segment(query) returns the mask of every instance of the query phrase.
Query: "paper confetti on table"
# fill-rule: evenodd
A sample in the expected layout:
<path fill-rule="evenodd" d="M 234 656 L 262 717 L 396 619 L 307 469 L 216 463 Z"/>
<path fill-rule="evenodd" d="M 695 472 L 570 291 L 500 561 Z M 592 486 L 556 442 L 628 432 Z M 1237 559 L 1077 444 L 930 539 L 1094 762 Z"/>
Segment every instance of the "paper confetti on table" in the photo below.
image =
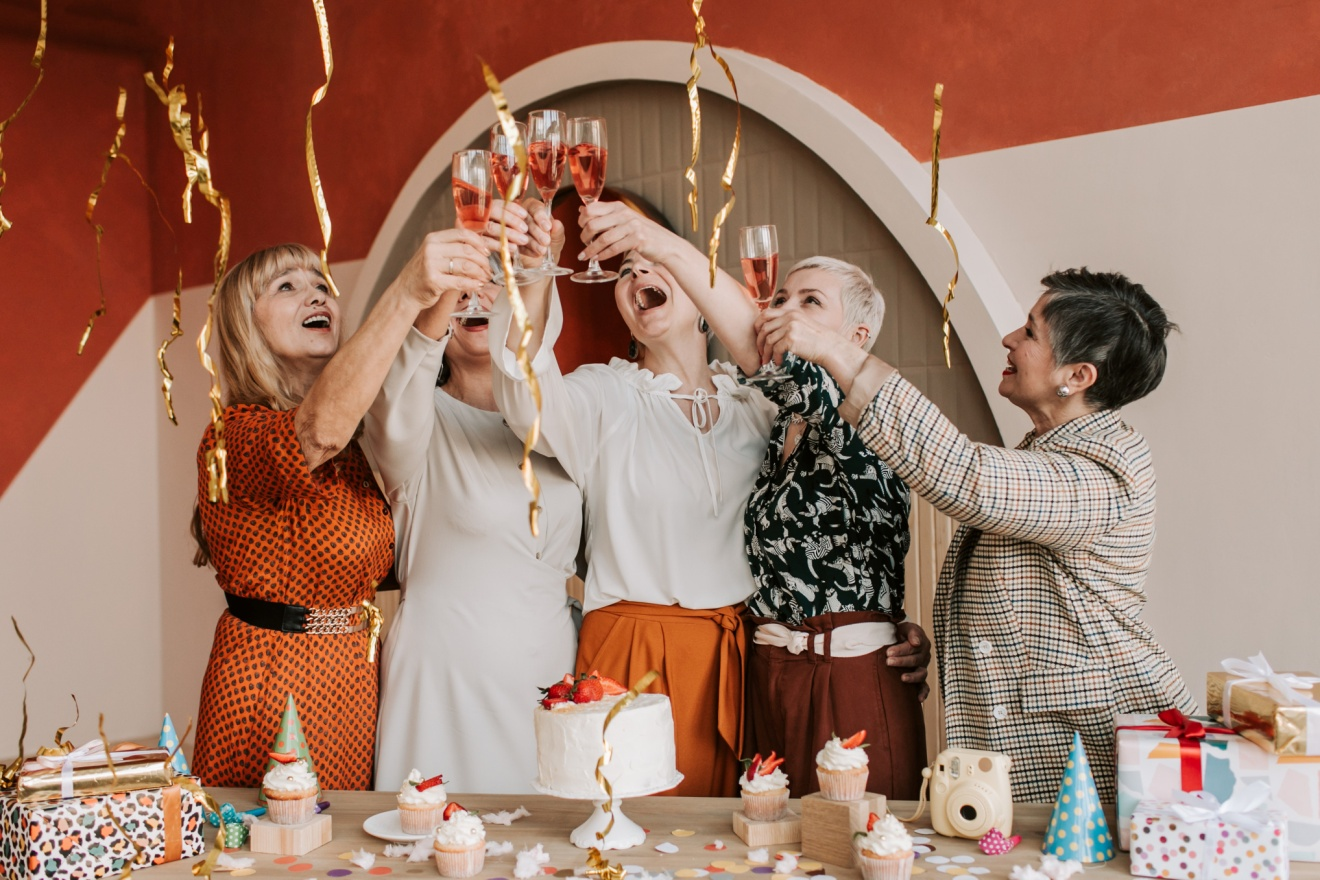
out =
<path fill-rule="evenodd" d="M 705 845 L 705 849 L 711 851 L 722 851 L 727 849 L 727 845 L 721 840 L 717 839 L 710 844 Z"/>
<path fill-rule="evenodd" d="M 672 836 L 679 837 L 688 837 L 693 836 L 696 832 L 692 830 L 682 829 L 676 829 L 671 832 Z"/>
<path fill-rule="evenodd" d="M 937 833 L 934 829 L 930 828 L 919 828 L 915 830 L 917 834 L 926 835 L 933 835 Z"/>
<path fill-rule="evenodd" d="M 679 851 L 679 847 L 670 842 L 662 842 L 654 847 L 655 850 L 662 853 L 671 854 Z"/>
<path fill-rule="evenodd" d="M 500 842 L 494 841 L 487 841 L 485 848 L 486 856 L 499 856 L 509 854 L 513 852 L 513 845 L 511 841 L 504 841 Z"/>
<path fill-rule="evenodd" d="M 694 869 L 681 869 L 675 872 L 676 878 L 697 878 L 709 876 L 710 872 L 705 869 L 698 868 Z"/>
<path fill-rule="evenodd" d="M 923 860 L 929 864 L 933 864 L 937 865 L 950 863 L 950 859 L 948 857 L 938 856 L 930 856 Z"/>
<path fill-rule="evenodd" d="M 515 811 L 499 811 L 495 813 L 485 813 L 480 816 L 483 823 L 507 826 L 518 819 L 532 816 L 524 807 L 520 805 Z"/>

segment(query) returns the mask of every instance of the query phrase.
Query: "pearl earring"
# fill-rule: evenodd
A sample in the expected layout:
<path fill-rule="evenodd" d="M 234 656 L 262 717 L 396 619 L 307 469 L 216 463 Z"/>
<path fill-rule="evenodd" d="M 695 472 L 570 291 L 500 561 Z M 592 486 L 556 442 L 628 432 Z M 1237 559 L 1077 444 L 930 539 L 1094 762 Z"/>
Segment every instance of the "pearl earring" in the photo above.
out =
<path fill-rule="evenodd" d="M 1066 385 L 1061 385 L 1057 390 L 1058 397 L 1062 398 L 1066 398 L 1071 394 L 1069 387 Z"/>

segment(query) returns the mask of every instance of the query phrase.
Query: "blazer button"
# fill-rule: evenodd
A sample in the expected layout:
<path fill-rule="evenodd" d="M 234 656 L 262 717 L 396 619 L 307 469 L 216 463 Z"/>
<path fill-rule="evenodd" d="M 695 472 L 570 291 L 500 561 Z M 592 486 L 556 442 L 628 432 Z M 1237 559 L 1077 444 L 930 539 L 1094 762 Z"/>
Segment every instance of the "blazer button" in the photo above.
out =
<path fill-rule="evenodd" d="M 1007 718 L 1009 713 L 1006 707 L 1002 705 L 996 705 L 992 711 L 993 717 L 998 720 L 1003 720 Z"/>
<path fill-rule="evenodd" d="M 994 648 L 992 643 L 988 640 L 984 640 L 979 641 L 976 647 L 979 652 L 984 655 L 989 655 L 993 653 Z"/>

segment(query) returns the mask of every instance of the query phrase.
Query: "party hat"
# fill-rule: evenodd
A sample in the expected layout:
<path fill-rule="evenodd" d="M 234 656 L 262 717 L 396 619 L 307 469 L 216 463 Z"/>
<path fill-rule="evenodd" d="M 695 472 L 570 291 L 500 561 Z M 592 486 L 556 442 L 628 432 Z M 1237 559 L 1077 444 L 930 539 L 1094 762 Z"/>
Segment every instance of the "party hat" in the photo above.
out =
<path fill-rule="evenodd" d="M 1068 756 L 1053 814 L 1047 828 L 1043 852 L 1064 859 L 1090 863 L 1104 862 L 1115 858 L 1113 842 L 1099 799 L 1096 786 L 1080 735 L 1075 732 L 1072 746 Z"/>
<path fill-rule="evenodd" d="M 310 753 L 306 737 L 302 727 L 293 695 L 289 692 L 285 709 L 281 718 L 280 724 L 269 752 L 283 755 L 292 754 L 304 762 L 310 772 L 315 772 L 315 766 Z M 268 757 L 262 777 L 280 763 L 274 757 Z M 258 797 L 259 803 L 265 803 L 264 791 Z"/>
<path fill-rule="evenodd" d="M 176 774 L 185 775 L 191 775 L 189 765 L 180 745 L 178 735 L 170 715 L 166 712 L 157 746 L 173 753 L 173 757 L 170 764 Z"/>

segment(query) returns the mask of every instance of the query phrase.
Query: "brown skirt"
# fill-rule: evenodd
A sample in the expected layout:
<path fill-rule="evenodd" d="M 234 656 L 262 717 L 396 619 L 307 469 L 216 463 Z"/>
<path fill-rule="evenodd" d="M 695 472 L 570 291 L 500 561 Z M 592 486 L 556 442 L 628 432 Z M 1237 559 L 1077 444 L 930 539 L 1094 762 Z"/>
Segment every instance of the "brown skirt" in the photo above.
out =
<path fill-rule="evenodd" d="M 678 767 L 685 779 L 667 795 L 725 797 L 736 795 L 742 728 L 744 633 L 740 605 L 701 610 L 623 601 L 586 613 L 580 633 L 577 665 L 579 673 L 596 670 L 629 686 L 653 668 L 662 675 L 647 691 L 667 694 L 672 702 Z"/>
<path fill-rule="evenodd" d="M 902 669 L 887 666 L 885 648 L 859 657 L 837 658 L 829 655 L 829 631 L 854 623 L 891 621 L 891 617 L 875 612 L 841 612 L 816 616 L 788 629 L 825 635 L 822 655 L 809 650 L 796 655 L 781 647 L 753 644 L 754 627 L 778 621 L 748 615 L 748 665 L 743 755 L 778 753 L 785 759 L 783 769 L 789 778 L 792 796 L 799 797 L 819 790 L 815 756 L 834 734 L 844 737 L 866 729 L 870 770 L 867 790 L 902 800 L 916 800 L 927 761 L 924 724 L 918 686 L 901 682 Z"/>

